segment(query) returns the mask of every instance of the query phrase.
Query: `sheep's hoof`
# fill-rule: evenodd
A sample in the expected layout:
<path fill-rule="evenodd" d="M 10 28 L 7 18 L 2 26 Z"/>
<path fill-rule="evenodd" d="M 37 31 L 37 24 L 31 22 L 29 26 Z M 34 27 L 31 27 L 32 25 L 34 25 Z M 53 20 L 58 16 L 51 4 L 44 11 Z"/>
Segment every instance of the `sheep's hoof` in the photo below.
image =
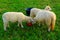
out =
<path fill-rule="evenodd" d="M 23 26 L 20 27 L 25 28 Z"/>
<path fill-rule="evenodd" d="M 4 31 L 7 31 L 5 28 Z"/>
<path fill-rule="evenodd" d="M 8 30 L 3 30 L 6 32 Z"/>
<path fill-rule="evenodd" d="M 48 32 L 50 32 L 50 29 L 48 29 Z"/>
<path fill-rule="evenodd" d="M 50 32 L 50 30 L 47 31 Z"/>

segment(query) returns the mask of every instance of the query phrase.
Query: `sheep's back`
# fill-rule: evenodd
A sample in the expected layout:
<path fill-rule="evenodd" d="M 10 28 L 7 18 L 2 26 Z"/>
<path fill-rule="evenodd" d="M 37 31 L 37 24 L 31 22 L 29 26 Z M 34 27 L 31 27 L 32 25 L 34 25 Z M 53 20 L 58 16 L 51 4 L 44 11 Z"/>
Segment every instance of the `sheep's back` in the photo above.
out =
<path fill-rule="evenodd" d="M 39 11 L 42 11 L 40 9 L 36 8 L 32 8 L 31 11 L 33 13 L 36 15 Z"/>
<path fill-rule="evenodd" d="M 23 19 L 23 15 L 24 16 L 22 12 L 7 12 L 3 14 L 3 17 L 7 20 L 13 22 L 18 21 L 18 19 Z"/>
<path fill-rule="evenodd" d="M 47 20 L 53 17 L 54 18 L 55 17 L 56 18 L 54 13 L 53 12 L 42 10 L 44 11 L 38 12 L 38 14 L 36 16 L 37 19 L 41 20 L 45 20 L 46 19 Z"/>

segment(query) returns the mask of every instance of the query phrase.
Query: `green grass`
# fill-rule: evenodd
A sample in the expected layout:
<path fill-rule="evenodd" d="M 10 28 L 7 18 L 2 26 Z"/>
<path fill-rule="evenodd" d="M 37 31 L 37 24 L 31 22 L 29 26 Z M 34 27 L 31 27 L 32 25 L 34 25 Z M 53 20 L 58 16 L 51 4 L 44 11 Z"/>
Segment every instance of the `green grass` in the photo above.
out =
<path fill-rule="evenodd" d="M 0 0 L 0 40 L 60 40 L 60 0 Z M 50 31 L 52 32 L 48 32 L 47 29 L 47 27 L 45 26 L 40 26 L 39 28 L 39 26 L 35 24 L 34 26 L 30 27 L 27 26 L 26 23 L 23 23 L 24 27 L 22 30 L 22 28 L 17 26 L 17 23 L 12 24 L 14 23 L 10 23 L 10 26 L 12 26 L 6 29 L 9 31 L 5 32 L 4 31 L 3 27 L 2 14 L 4 13 L 9 11 L 9 12 L 13 11 L 18 12 L 22 12 L 26 15 L 25 9 L 31 7 L 35 7 L 39 8 L 44 9 L 47 4 L 49 4 L 51 6 L 52 10 L 53 11 L 54 11 L 57 17 L 55 28 L 54 32 Z"/>

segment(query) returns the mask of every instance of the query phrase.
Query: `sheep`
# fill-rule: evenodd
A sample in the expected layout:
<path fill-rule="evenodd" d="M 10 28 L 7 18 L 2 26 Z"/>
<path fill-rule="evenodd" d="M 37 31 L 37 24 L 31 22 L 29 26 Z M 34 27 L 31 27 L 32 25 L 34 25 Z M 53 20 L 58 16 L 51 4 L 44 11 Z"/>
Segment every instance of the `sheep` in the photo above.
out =
<path fill-rule="evenodd" d="M 33 13 L 33 10 L 37 12 L 40 10 L 41 10 L 43 9 L 34 8 L 30 7 L 32 8 L 27 8 L 26 11 L 27 16 L 28 16 L 32 15 L 30 14 L 32 10 Z M 51 11 L 52 10 L 50 6 L 48 4 L 43 10 Z"/>
<path fill-rule="evenodd" d="M 38 22 L 40 26 L 40 23 L 45 23 L 48 27 L 48 31 L 52 30 L 53 32 L 56 20 L 56 16 L 54 12 L 43 10 L 41 10 L 41 11 L 37 13 L 36 17 L 34 17 L 34 23 L 37 22 Z"/>
<path fill-rule="evenodd" d="M 51 11 L 52 10 L 50 6 L 48 5 L 43 9 Z"/>
<path fill-rule="evenodd" d="M 39 11 L 44 10 L 51 11 L 52 10 L 50 6 L 49 5 L 47 6 L 43 9 L 35 8 L 31 8 L 30 11 L 30 17 L 34 18 Z"/>
<path fill-rule="evenodd" d="M 37 14 L 38 12 L 42 10 L 43 9 L 33 8 L 32 8 L 30 12 L 30 17 L 34 18 Z"/>
<path fill-rule="evenodd" d="M 20 24 L 23 29 L 22 21 L 24 21 L 31 22 L 32 18 L 25 15 L 21 12 L 7 12 L 2 15 L 2 16 L 4 27 L 5 32 L 6 31 L 6 27 L 9 27 L 9 21 L 12 22 L 16 22 L 17 21 L 19 26 Z"/>

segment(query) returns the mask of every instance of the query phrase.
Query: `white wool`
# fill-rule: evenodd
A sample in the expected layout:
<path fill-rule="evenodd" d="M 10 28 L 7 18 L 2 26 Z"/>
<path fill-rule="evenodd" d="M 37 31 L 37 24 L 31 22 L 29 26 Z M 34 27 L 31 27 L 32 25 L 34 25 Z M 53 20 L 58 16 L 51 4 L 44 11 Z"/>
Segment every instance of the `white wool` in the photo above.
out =
<path fill-rule="evenodd" d="M 48 31 L 50 31 L 50 29 L 54 30 L 55 23 L 56 19 L 56 17 L 55 13 L 50 11 L 43 10 L 39 12 L 38 12 L 36 16 L 35 18 L 34 16 L 34 20 L 39 23 L 44 22 L 46 23 L 48 27 Z M 52 28 L 51 29 L 51 27 L 52 27 Z"/>
<path fill-rule="evenodd" d="M 39 13 L 35 16 L 37 17 L 33 17 L 36 18 L 38 21 L 41 20 L 46 19 L 46 18 L 51 19 L 48 17 L 54 17 L 56 20 L 56 15 L 52 12 L 44 10 L 40 11 L 42 12 L 37 12 Z M 39 19 L 39 20 L 38 20 L 38 19 Z"/>
<path fill-rule="evenodd" d="M 41 11 L 41 9 L 36 8 L 32 8 L 30 13 L 30 17 L 34 18 L 39 11 Z"/>
<path fill-rule="evenodd" d="M 18 26 L 20 24 L 23 29 L 22 21 L 26 21 L 30 22 L 31 18 L 31 17 L 26 16 L 21 12 L 7 12 L 3 14 L 2 17 L 4 25 L 4 29 L 6 32 L 6 27 L 9 26 L 8 22 L 9 24 L 9 20 L 10 22 L 14 22 L 18 21 Z"/>

